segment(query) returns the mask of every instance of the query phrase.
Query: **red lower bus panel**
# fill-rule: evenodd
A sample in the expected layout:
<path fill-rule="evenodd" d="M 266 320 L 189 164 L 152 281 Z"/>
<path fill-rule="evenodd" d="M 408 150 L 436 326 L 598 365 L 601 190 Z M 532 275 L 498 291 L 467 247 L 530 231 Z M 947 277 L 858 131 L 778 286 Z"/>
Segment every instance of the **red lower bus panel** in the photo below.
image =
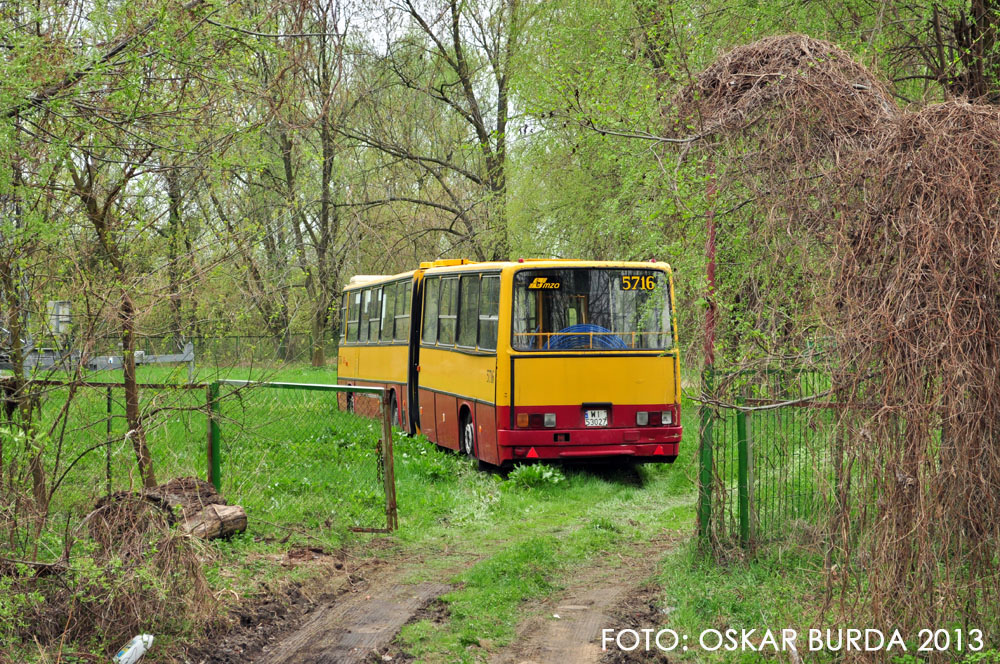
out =
<path fill-rule="evenodd" d="M 452 396 L 435 392 L 434 396 L 435 410 L 435 428 L 436 438 L 432 439 L 439 445 L 455 450 L 459 450 L 459 412 L 458 399 Z"/>
<path fill-rule="evenodd" d="M 422 389 L 418 389 L 419 403 L 418 417 L 421 431 L 430 441 L 437 441 L 435 414 L 436 416 L 434 393 L 428 390 Z"/>
<path fill-rule="evenodd" d="M 477 448 L 478 458 L 490 464 L 499 465 L 500 461 L 496 438 L 496 410 L 495 406 L 484 404 L 476 402 L 475 407 L 475 421 L 477 436 Z"/>
<path fill-rule="evenodd" d="M 498 457 L 500 463 L 531 458 L 558 460 L 628 457 L 644 461 L 671 461 L 677 456 L 683 428 L 677 425 L 659 426 L 635 426 L 635 410 L 667 410 L 670 404 L 646 406 L 613 406 L 610 427 L 583 427 L 582 406 L 532 406 L 530 412 L 554 412 L 557 416 L 557 427 L 511 428 L 509 407 L 497 408 L 499 428 L 497 432 Z"/>
<path fill-rule="evenodd" d="M 500 463 L 526 459 L 569 460 L 628 458 L 644 462 L 672 462 L 678 454 L 679 443 L 609 444 L 587 444 L 583 445 L 563 444 L 553 445 L 550 438 L 548 444 L 531 444 L 527 442 L 517 445 L 509 445 L 503 444 L 511 432 L 500 430 L 499 434 L 501 443 L 499 450 L 501 458 Z"/>
<path fill-rule="evenodd" d="M 350 395 L 353 401 L 353 411 L 359 415 L 366 417 L 377 418 L 381 416 L 381 398 L 375 395 L 356 393 L 351 393 Z M 344 384 L 349 385 L 354 385 L 362 387 L 378 387 L 385 388 L 390 386 L 383 383 L 379 383 L 359 381 L 353 381 Z M 347 410 L 347 393 L 338 393 L 338 408 L 342 410 Z"/>

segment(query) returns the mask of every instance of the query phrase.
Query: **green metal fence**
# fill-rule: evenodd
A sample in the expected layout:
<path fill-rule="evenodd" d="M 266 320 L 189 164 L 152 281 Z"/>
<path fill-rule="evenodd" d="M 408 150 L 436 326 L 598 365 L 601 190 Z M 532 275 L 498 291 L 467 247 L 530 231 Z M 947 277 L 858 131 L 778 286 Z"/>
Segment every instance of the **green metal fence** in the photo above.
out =
<path fill-rule="evenodd" d="M 22 503 L 39 487 L 45 492 L 44 509 L 25 508 L 32 520 L 22 522 L 5 533 L 5 545 L 12 551 L 31 551 L 42 560 L 58 559 L 70 540 L 65 533 L 76 532 L 69 524 L 80 524 L 104 496 L 121 491 L 135 492 L 142 489 L 131 432 L 126 421 L 124 391 L 120 382 L 30 381 L 24 389 L 35 407 L 32 422 L 33 435 L 24 436 L 17 417 L 13 423 L 0 419 L 0 453 L 4 488 L 0 492 L 0 509 L 10 526 Z M 139 394 L 146 439 L 159 482 L 175 477 L 203 475 L 207 404 L 205 386 L 189 385 L 141 384 Z"/>
<path fill-rule="evenodd" d="M 208 477 L 228 500 L 243 505 L 251 522 L 266 525 L 292 524 L 307 530 L 336 527 L 369 532 L 390 531 L 397 527 L 390 405 L 382 389 L 331 385 L 221 380 L 208 386 L 212 406 L 208 437 Z M 377 407 L 378 418 L 369 418 L 338 410 L 338 393 L 366 395 Z"/>
<path fill-rule="evenodd" d="M 703 402 L 701 409 L 699 535 L 714 546 L 755 546 L 786 536 L 794 530 L 808 530 L 825 518 L 833 502 L 838 452 L 838 408 L 831 391 L 829 377 L 820 370 L 808 369 L 765 369 L 729 372 L 706 372 L 703 376 Z"/>
<path fill-rule="evenodd" d="M 292 529 L 311 534 L 351 529 L 377 532 L 397 528 L 390 413 L 381 388 L 222 381 L 210 384 L 140 384 L 140 407 L 148 446 L 159 483 L 178 477 L 205 477 L 214 482 L 228 502 L 245 506 L 253 535 L 282 537 Z M 103 497 L 118 491 L 136 492 L 142 489 L 133 442 L 126 419 L 123 384 L 107 382 L 31 381 L 26 389 L 35 405 L 34 436 L 25 436 L 16 423 L 0 418 L 0 473 L 5 487 L 0 493 L 0 514 L 12 511 L 38 491 L 44 491 L 45 531 L 36 531 L 37 508 L 29 509 L 31 519 L 3 533 L 6 546 L 22 552 L 37 548 L 42 559 L 56 559 L 61 555 L 68 524 L 79 523 Z M 378 418 L 364 417 L 338 410 L 337 396 L 348 389 Z"/>

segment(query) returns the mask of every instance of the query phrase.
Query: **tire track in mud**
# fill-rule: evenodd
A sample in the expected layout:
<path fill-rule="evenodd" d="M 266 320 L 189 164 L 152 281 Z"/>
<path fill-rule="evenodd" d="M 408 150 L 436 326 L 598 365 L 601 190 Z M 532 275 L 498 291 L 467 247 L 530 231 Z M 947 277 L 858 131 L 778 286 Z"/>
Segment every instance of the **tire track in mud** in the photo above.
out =
<path fill-rule="evenodd" d="M 615 610 L 641 588 L 655 572 L 658 561 L 683 539 L 678 535 L 665 535 L 633 546 L 598 560 L 592 565 L 578 570 L 571 583 L 561 595 L 536 607 L 534 614 L 519 626 L 517 635 L 510 644 L 489 658 L 491 664 L 597 664 L 605 654 L 601 649 L 601 629 L 615 627 Z"/>

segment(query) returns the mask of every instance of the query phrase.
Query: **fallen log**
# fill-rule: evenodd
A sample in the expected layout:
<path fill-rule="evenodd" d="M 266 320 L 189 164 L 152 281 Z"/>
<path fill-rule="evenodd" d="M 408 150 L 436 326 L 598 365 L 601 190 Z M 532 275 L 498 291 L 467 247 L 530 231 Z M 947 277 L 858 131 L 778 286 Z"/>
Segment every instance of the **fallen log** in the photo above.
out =
<path fill-rule="evenodd" d="M 242 507 L 217 504 L 207 506 L 200 512 L 181 523 L 181 529 L 194 536 L 206 539 L 224 537 L 247 530 L 247 515 Z"/>
<path fill-rule="evenodd" d="M 116 542 L 120 542 L 125 535 L 134 535 L 144 540 L 140 526 L 151 517 L 150 510 L 156 513 L 170 525 L 177 525 L 183 532 L 205 539 L 223 537 L 246 530 L 248 517 L 242 507 L 228 505 L 223 497 L 217 493 L 211 484 L 195 477 L 184 477 L 173 479 L 159 486 L 145 489 L 139 493 L 119 492 L 101 498 L 90 515 L 86 518 L 92 535 L 107 547 Z"/>

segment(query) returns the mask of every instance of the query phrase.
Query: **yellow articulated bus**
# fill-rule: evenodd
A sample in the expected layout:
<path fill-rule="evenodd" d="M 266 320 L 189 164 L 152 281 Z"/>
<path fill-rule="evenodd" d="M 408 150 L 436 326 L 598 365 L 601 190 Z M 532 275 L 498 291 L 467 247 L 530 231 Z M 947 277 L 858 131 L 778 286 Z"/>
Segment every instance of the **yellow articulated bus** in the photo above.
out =
<path fill-rule="evenodd" d="M 476 262 L 450 260 L 422 263 L 418 270 L 399 275 L 354 277 L 344 291 L 337 382 L 348 385 L 381 386 L 391 390 L 395 423 L 410 433 L 420 432 L 439 445 L 474 456 L 483 463 L 498 466 L 529 459 L 557 460 L 627 458 L 643 462 L 673 462 L 681 439 L 679 355 L 674 317 L 671 269 L 666 263 L 522 260 L 515 262 Z M 342 394 L 341 407 L 374 413 L 374 405 L 361 406 L 362 395 Z"/>

